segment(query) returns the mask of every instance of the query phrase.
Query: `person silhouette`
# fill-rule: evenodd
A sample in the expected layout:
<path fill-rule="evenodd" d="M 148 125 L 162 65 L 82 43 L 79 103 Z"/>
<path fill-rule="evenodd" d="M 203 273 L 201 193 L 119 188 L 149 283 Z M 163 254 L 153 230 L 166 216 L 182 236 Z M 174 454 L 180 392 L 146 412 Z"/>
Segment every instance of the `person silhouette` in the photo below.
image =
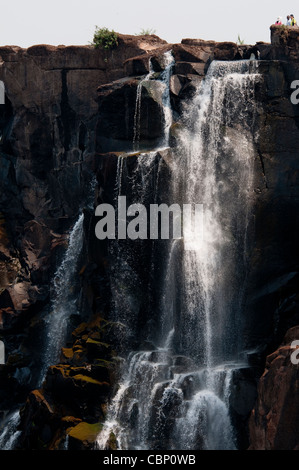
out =
<path fill-rule="evenodd" d="M 297 22 L 296 19 L 295 19 L 293 14 L 290 15 L 291 21 L 291 26 L 297 26 Z"/>

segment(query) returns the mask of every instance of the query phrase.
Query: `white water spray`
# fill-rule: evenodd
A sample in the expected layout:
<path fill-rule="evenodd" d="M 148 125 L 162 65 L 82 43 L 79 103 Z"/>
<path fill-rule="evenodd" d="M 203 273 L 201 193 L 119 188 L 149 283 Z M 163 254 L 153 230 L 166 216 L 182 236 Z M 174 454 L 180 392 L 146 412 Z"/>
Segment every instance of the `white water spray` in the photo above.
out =
<path fill-rule="evenodd" d="M 163 57 L 164 61 L 164 69 L 161 74 L 159 82 L 160 86 L 161 100 L 164 121 L 163 126 L 163 136 L 161 142 L 161 149 L 169 147 L 169 131 L 173 120 L 170 99 L 170 91 L 169 89 L 171 72 L 174 61 L 171 51 L 165 52 Z M 136 95 L 134 118 L 133 141 L 133 150 L 138 151 L 140 147 L 140 131 L 142 107 L 142 90 L 150 80 L 152 80 L 155 73 L 152 67 L 151 60 L 149 60 L 149 73 L 138 83 Z"/>
<path fill-rule="evenodd" d="M 3 421 L 2 429 L 0 435 L 0 450 L 12 450 L 15 446 L 21 433 L 18 428 L 20 421 L 20 413 L 18 409 L 11 415 Z"/>
<path fill-rule="evenodd" d="M 77 313 L 76 302 L 77 298 L 73 290 L 75 271 L 76 273 L 78 259 L 82 248 L 83 232 L 83 225 L 84 215 L 81 213 L 70 234 L 68 247 L 61 264 L 56 273 L 54 279 L 54 286 L 53 299 L 50 313 L 46 320 L 47 334 L 46 340 L 44 362 L 41 377 L 42 381 L 49 366 L 54 364 L 58 361 L 60 350 L 64 343 L 67 333 L 68 321 L 71 315 Z"/>
<path fill-rule="evenodd" d="M 134 128 L 133 143 L 133 147 L 134 151 L 135 151 L 139 150 L 140 132 L 141 109 L 142 95 L 142 89 L 145 83 L 146 82 L 150 80 L 154 73 L 153 69 L 152 68 L 151 60 L 149 60 L 149 72 L 144 79 L 143 79 L 138 83 L 136 96 L 136 100 L 134 116 Z"/>
<path fill-rule="evenodd" d="M 253 186 L 253 163 L 255 152 L 254 122 L 256 109 L 254 94 L 255 85 L 259 79 L 255 63 L 241 61 L 237 62 L 213 62 L 197 93 L 188 106 L 179 135 L 169 190 L 175 202 L 204 204 L 204 234 L 192 250 L 184 248 L 184 239 L 170 242 L 162 298 L 160 325 L 156 335 L 159 347 L 130 354 L 127 368 L 124 372 L 117 399 L 112 402 L 105 427 L 98 440 L 99 448 L 106 449 L 109 432 L 114 431 L 120 449 L 147 449 L 152 448 L 177 449 L 235 449 L 235 438 L 229 412 L 231 384 L 235 371 L 245 366 L 235 361 L 241 351 L 237 336 L 246 274 L 246 265 Z M 133 318 L 122 318 L 129 326 Z"/>

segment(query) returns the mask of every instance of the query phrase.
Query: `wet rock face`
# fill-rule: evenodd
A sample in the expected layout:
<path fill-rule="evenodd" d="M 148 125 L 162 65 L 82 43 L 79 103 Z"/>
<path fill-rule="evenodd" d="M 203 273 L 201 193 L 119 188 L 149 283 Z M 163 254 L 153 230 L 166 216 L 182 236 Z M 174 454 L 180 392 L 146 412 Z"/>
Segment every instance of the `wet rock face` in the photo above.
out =
<path fill-rule="evenodd" d="M 260 380 L 257 390 L 257 401 L 250 420 L 250 449 L 290 449 L 298 446 L 298 426 L 294 424 L 293 419 L 297 420 L 298 406 L 295 395 L 298 366 L 293 365 L 290 360 L 291 350 L 284 337 L 288 328 L 295 337 L 299 330 L 293 327 L 299 324 L 298 309 L 298 246 L 296 238 L 298 223 L 298 159 L 299 143 L 298 124 L 299 108 L 290 101 L 292 81 L 299 77 L 298 58 L 292 45 L 293 38 L 299 31 L 272 27 L 272 47 L 270 55 L 274 60 L 261 62 L 260 69 L 264 76 L 264 84 L 261 97 L 262 108 L 258 154 L 260 159 L 259 181 L 256 186 L 257 198 L 255 213 L 254 247 L 251 259 L 251 270 L 248 280 L 249 284 L 246 311 L 245 329 L 247 333 L 248 344 L 253 350 L 252 360 L 257 365 L 256 360 L 259 356 L 258 369 L 263 373 L 263 365 L 266 360 L 266 368 Z M 292 400 L 292 415 L 287 403 Z"/>
<path fill-rule="evenodd" d="M 248 285 L 249 285 L 245 321 L 249 339 L 248 346 L 254 348 L 262 345 L 266 354 L 279 345 L 287 329 L 298 323 L 297 285 L 298 269 L 298 246 L 295 235 L 298 223 L 297 199 L 299 187 L 298 182 L 298 162 L 299 140 L 297 123 L 299 115 L 299 109 L 290 102 L 290 86 L 298 72 L 298 64 L 288 64 L 277 61 L 262 61 L 259 68 L 264 78 L 261 88 L 256 91 L 261 107 L 259 117 L 258 157 L 255 170 L 256 180 L 256 200 L 254 213 L 255 221 L 255 231 L 250 235 L 253 242 L 253 248 Z"/>
<path fill-rule="evenodd" d="M 114 82 L 110 85 L 104 85 L 98 89 L 99 95 L 99 107 L 98 118 L 96 126 L 96 147 L 98 152 L 102 153 L 110 151 L 130 151 L 133 147 L 134 138 L 136 138 L 135 131 L 138 132 L 138 139 L 139 143 L 149 142 L 150 146 L 154 147 L 154 145 L 163 135 L 163 109 L 161 99 L 161 84 L 156 80 L 149 80 L 147 81 L 128 78 Z M 140 86 L 140 108 L 136 100 L 138 85 Z"/>
<path fill-rule="evenodd" d="M 258 389 L 258 398 L 255 406 L 252 412 L 249 425 L 250 433 L 250 450 L 298 450 L 299 446 L 299 429 L 298 425 L 299 417 L 299 396 L 298 392 L 299 382 L 299 371 L 298 364 L 292 362 L 292 357 L 295 351 L 292 345 L 293 340 L 298 341 L 299 335 L 299 327 L 298 326 L 289 330 L 286 335 L 283 342 L 278 349 L 267 357 L 265 370 L 259 382 Z M 297 363 L 298 354 L 295 354 L 294 359 Z"/>

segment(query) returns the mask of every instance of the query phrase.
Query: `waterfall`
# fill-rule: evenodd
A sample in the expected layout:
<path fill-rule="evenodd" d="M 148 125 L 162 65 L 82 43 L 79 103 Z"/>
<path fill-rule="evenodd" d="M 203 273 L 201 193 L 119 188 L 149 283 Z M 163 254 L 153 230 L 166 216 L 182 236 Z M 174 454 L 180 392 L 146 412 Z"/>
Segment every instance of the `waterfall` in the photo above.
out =
<path fill-rule="evenodd" d="M 37 385 L 35 386 L 40 387 L 44 379 L 48 368 L 59 360 L 60 349 L 64 344 L 68 331 L 70 317 L 78 312 L 76 304 L 78 298 L 78 294 L 75 290 L 75 283 L 78 261 L 82 249 L 83 239 L 83 227 L 84 217 L 81 207 L 80 214 L 69 235 L 68 246 L 61 263 L 54 276 L 53 287 L 51 294 L 52 301 L 49 315 L 45 318 L 45 343 L 41 369 Z M 22 432 L 17 430 L 21 420 L 19 409 L 2 420 L 0 431 L 0 450 L 10 450 L 14 449 Z M 89 189 L 85 201 L 86 207 L 93 210 L 93 200 L 97 181 L 95 176 L 90 180 Z M 68 437 L 67 435 L 64 449 L 67 449 L 68 443 Z"/>
<path fill-rule="evenodd" d="M 57 271 L 54 278 L 54 288 L 51 312 L 46 320 L 46 341 L 42 367 L 39 382 L 39 386 L 44 379 L 47 370 L 49 366 L 56 363 L 59 358 L 59 353 L 60 349 L 63 345 L 67 332 L 69 318 L 72 314 L 77 313 L 76 304 L 76 296 L 72 290 L 74 285 L 74 276 L 76 271 L 78 258 L 81 252 L 83 236 L 83 223 L 84 217 L 81 213 L 70 234 L 68 247 L 62 262 Z M 3 421 L 2 426 L 3 430 L 0 434 L 0 450 L 9 450 L 14 449 L 21 431 L 17 431 L 20 420 L 20 412 L 17 410 Z"/>
<path fill-rule="evenodd" d="M 132 326 L 136 320 L 136 301 L 134 297 L 135 292 L 138 287 L 138 280 L 131 266 L 136 258 L 136 254 L 134 250 L 130 250 L 126 240 L 112 240 L 109 246 L 109 250 L 111 259 L 111 289 L 114 294 L 110 313 L 112 321 L 123 322 L 125 323 L 130 315 Z M 140 153 L 136 158 L 136 169 L 132 175 L 128 175 L 127 158 L 122 156 L 118 156 L 114 204 L 117 209 L 117 198 L 126 192 L 128 181 L 129 183 L 131 192 L 139 203 L 147 204 L 148 195 L 155 194 L 159 179 L 159 157 L 156 152 Z M 156 199 L 151 199 L 153 203 Z"/>
<path fill-rule="evenodd" d="M 228 410 L 224 402 L 220 399 L 210 390 L 203 390 L 195 394 L 192 400 L 188 405 L 182 417 L 177 419 L 175 432 L 178 433 L 177 439 L 180 443 L 179 449 L 188 450 L 196 449 L 199 442 L 202 450 L 228 450 L 232 449 L 231 432 L 232 434 L 231 426 L 229 421 Z"/>
<path fill-rule="evenodd" d="M 2 427 L 2 431 L 0 435 L 0 450 L 9 450 L 14 449 L 15 445 L 21 433 L 22 432 L 17 430 L 20 422 L 20 416 L 19 409 L 5 419 L 3 422 Z"/>
<path fill-rule="evenodd" d="M 236 357 L 239 308 L 246 270 L 247 232 L 250 216 L 253 186 L 254 137 L 253 133 L 255 109 L 254 90 L 259 74 L 250 73 L 250 63 L 246 61 L 226 63 L 214 61 L 211 65 L 205 80 L 185 115 L 184 126 L 180 133 L 176 152 L 178 164 L 174 176 L 176 182 L 185 180 L 184 202 L 201 202 L 204 207 L 204 236 L 192 250 L 184 250 L 182 268 L 184 273 L 181 291 L 182 305 L 179 320 L 181 332 L 175 337 L 181 349 L 190 351 L 191 355 L 205 365 L 211 367 L 225 356 L 229 359 Z M 194 330 L 200 332 L 194 339 Z"/>
<path fill-rule="evenodd" d="M 164 123 L 163 124 L 163 135 L 161 143 L 161 149 L 169 146 L 169 132 L 172 121 L 172 112 L 170 100 L 170 94 L 169 87 L 171 72 L 174 61 L 171 51 L 168 51 L 163 54 L 164 69 L 160 76 L 161 94 L 161 103 L 163 110 Z M 138 83 L 136 95 L 134 118 L 133 141 L 133 150 L 138 151 L 140 147 L 140 124 L 142 108 L 142 90 L 146 83 L 153 79 L 155 73 L 152 67 L 151 60 L 149 60 L 149 73 Z"/>
<path fill-rule="evenodd" d="M 162 94 L 162 100 L 164 115 L 164 125 L 162 147 L 169 147 L 169 133 L 172 122 L 172 110 L 170 100 L 170 90 L 169 88 L 171 72 L 174 63 L 174 59 L 172 55 L 171 51 L 168 51 L 164 54 L 165 68 L 162 74 L 162 82 L 164 85 L 164 90 Z"/>
<path fill-rule="evenodd" d="M 151 61 L 149 58 L 149 73 L 138 83 L 136 95 L 136 99 L 134 117 L 134 123 L 133 144 L 133 149 L 135 150 L 139 150 L 140 130 L 141 107 L 141 102 L 142 88 L 145 82 L 149 81 L 153 75 L 154 73 L 153 69 L 152 68 Z"/>
<path fill-rule="evenodd" d="M 68 323 L 70 316 L 77 313 L 76 300 L 78 299 L 73 290 L 74 286 L 74 277 L 76 272 L 78 259 L 82 248 L 83 234 L 83 224 L 84 216 L 82 213 L 74 225 L 69 237 L 69 241 L 67 250 L 60 265 L 55 274 L 53 283 L 54 287 L 52 297 L 51 311 L 46 320 L 46 339 L 44 359 L 41 375 L 41 381 L 42 381 L 49 366 L 55 364 L 59 359 L 59 352 L 64 343 L 67 333 Z"/>
<path fill-rule="evenodd" d="M 236 371 L 247 365 L 238 361 L 242 351 L 241 330 L 242 303 L 247 270 L 247 261 L 250 244 L 249 238 L 253 187 L 253 166 L 256 139 L 255 118 L 257 110 L 255 87 L 260 78 L 255 61 L 220 62 L 215 60 L 184 113 L 172 159 L 171 180 L 167 183 L 171 202 L 204 204 L 203 239 L 195 239 L 190 247 L 185 239 L 169 240 L 160 303 L 160 320 L 151 333 L 151 345 L 129 353 L 117 393 L 109 406 L 106 422 L 97 442 L 99 449 L 106 449 L 112 432 L 115 436 L 120 449 L 220 449 L 236 449 L 235 433 L 230 418 L 230 394 L 232 380 Z M 121 320 L 134 333 L 136 318 L 122 310 Z M 149 171 L 143 174 L 143 199 L 148 188 L 152 188 Z M 131 290 L 136 284 L 132 277 L 122 282 Z M 129 251 L 119 247 L 118 255 L 125 261 Z M 135 170 L 141 174 L 145 166 L 138 163 Z M 148 162 L 148 169 L 154 162 L 153 152 Z M 118 191 L 123 181 L 119 177 L 117 184 Z M 130 179 L 127 184 L 135 185 Z M 165 139 L 169 129 L 168 121 Z M 136 201 L 140 198 L 137 190 Z M 162 102 L 166 105 L 168 98 Z"/>

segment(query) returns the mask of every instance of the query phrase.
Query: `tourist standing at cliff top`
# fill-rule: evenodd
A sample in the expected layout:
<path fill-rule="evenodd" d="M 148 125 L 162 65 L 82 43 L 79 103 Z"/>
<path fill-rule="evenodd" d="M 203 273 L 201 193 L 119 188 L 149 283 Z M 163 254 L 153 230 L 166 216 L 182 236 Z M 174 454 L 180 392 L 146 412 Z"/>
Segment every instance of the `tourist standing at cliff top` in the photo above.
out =
<path fill-rule="evenodd" d="M 290 15 L 287 15 L 286 19 L 287 17 L 286 26 L 291 26 L 292 24 L 291 23 L 291 19 Z"/>
<path fill-rule="evenodd" d="M 293 14 L 290 15 L 291 21 L 291 26 L 293 26 L 297 25 L 297 23 L 296 19 L 295 19 Z"/>
<path fill-rule="evenodd" d="M 274 23 L 277 25 L 282 25 L 282 17 L 278 17 L 276 22 Z"/>

